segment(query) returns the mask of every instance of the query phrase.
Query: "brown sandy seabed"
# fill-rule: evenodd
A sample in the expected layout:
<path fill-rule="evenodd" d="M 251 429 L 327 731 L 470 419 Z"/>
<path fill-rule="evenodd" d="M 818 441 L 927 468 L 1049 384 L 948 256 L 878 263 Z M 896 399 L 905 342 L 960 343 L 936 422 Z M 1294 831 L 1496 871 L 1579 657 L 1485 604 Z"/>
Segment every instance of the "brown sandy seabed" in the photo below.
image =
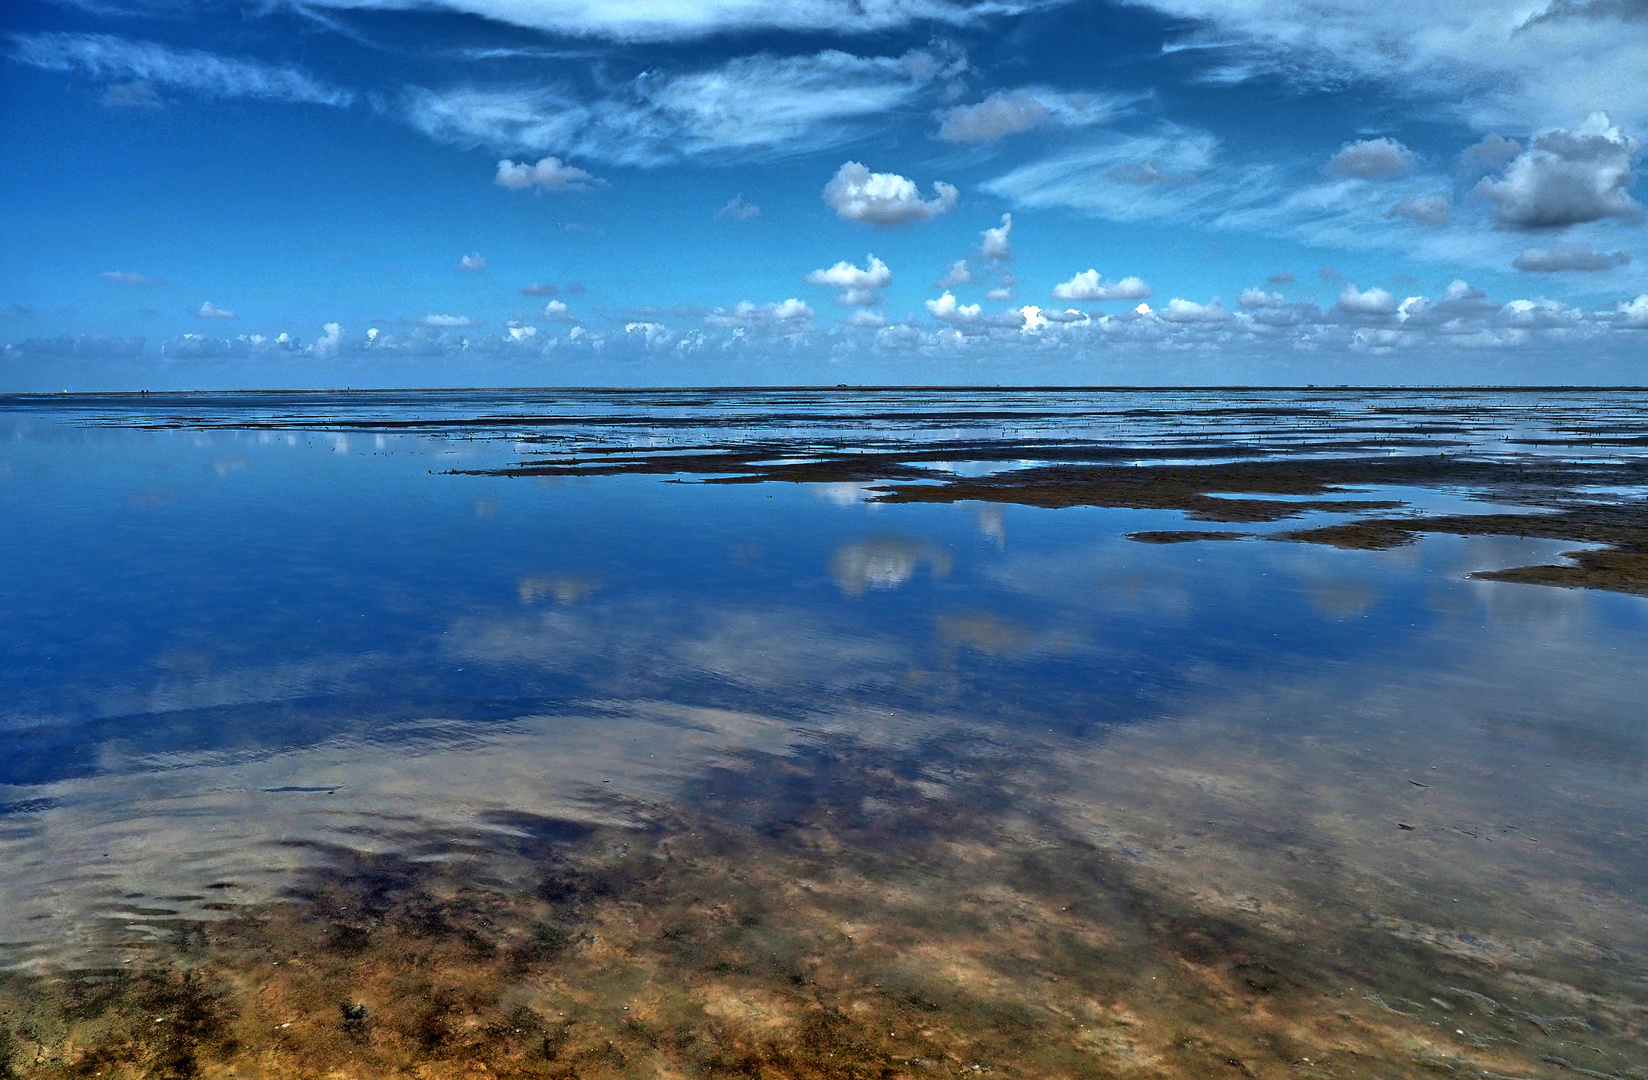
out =
<path fill-rule="evenodd" d="M 1160 752 L 1103 768 L 1065 748 L 954 755 L 945 772 L 837 743 L 794 758 L 752 754 L 701 782 L 718 797 L 632 807 L 629 828 L 522 820 L 517 850 L 450 862 L 415 862 L 341 852 L 282 904 L 240 907 L 223 881 L 223 921 L 177 925 L 173 948 L 140 950 L 112 968 L 0 975 L 0 1076 L 914 1077 L 940 1074 L 1039 1077 L 1648 1077 L 1648 918 L 1635 895 L 1564 885 L 1550 850 L 1514 825 L 1426 822 L 1382 793 L 1367 794 L 1377 811 L 1354 823 L 1272 803 L 1309 774 L 1322 792 L 1359 783 L 1330 754 L 1257 784 L 1262 752 L 1241 768 L 1204 741 L 1199 762 Z M 1344 484 L 1469 484 L 1502 500 L 1552 506 L 1545 514 L 1372 517 L 1279 537 L 1367 549 L 1409 542 L 1420 532 L 1539 536 L 1610 545 L 1566 565 L 1494 572 L 1497 579 L 1648 593 L 1648 524 L 1640 504 L 1576 500 L 1565 465 L 1507 466 L 1444 457 L 1173 466 L 1048 466 L 999 476 L 880 488 L 879 499 L 1176 508 L 1204 522 L 1274 522 L 1309 510 L 1389 511 L 1391 501 L 1340 499 L 1305 506 L 1243 495 L 1336 495 Z M 745 460 L 720 479 L 865 480 L 862 462 L 764 468 Z M 1245 537 L 1237 531 L 1139 533 L 1145 542 Z"/>
<path fill-rule="evenodd" d="M 1358 761 L 1343 739 L 1262 738 L 1214 723 L 1195 732 L 1132 729 L 1098 752 L 1079 742 L 964 747 L 942 760 L 829 738 L 793 756 L 748 752 L 705 776 L 685 803 L 629 805 L 630 826 L 594 826 L 522 817 L 513 849 L 441 864 L 335 851 L 331 870 L 310 876 L 285 903 L 236 908 L 233 882 L 218 883 L 226 919 L 177 926 L 171 947 L 139 949 L 109 968 L 6 977 L 0 995 L 11 1076 L 910 1077 L 993 1073 L 1004 1077 L 1648 1077 L 1648 913 L 1629 889 L 1596 877 L 1597 850 L 1555 810 L 1482 822 L 1482 793 L 1500 781 L 1473 766 L 1466 743 L 1444 749 L 1441 772 L 1398 760 L 1395 773 Z"/>

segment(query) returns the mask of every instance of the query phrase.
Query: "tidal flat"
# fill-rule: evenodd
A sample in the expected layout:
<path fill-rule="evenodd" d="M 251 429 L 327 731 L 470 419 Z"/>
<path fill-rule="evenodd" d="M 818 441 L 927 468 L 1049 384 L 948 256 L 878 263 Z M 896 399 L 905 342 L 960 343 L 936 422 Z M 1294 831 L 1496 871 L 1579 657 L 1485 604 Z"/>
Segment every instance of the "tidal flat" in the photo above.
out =
<path fill-rule="evenodd" d="M 1397 1077 L 1648 1077 L 1648 727 L 1645 720 L 1648 395 L 1639 392 L 837 391 L 0 398 L 6 664 L 0 676 L 0 1077 L 143 1076 Z"/>

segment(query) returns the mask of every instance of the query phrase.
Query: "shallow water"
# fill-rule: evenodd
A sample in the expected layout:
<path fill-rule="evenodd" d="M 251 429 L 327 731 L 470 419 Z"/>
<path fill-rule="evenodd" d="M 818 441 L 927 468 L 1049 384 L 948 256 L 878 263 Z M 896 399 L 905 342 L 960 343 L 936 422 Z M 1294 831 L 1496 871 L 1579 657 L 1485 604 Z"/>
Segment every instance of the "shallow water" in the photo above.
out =
<path fill-rule="evenodd" d="M 1370 516 L 1633 508 L 1648 450 L 1648 393 L 837 392 L 172 395 L 0 399 L 0 961 L 0 1075 L 920 1075 L 933 1072 L 1021 1075 L 1648 1076 L 1648 720 L 1648 599 L 1619 592 L 1478 580 L 1470 574 L 1554 562 L 1583 543 L 1524 535 L 1429 535 L 1392 550 L 1346 550 L 1268 538 Z M 1046 462 L 1173 463 L 1360 456 L 1559 463 L 1569 483 L 1364 485 L 1318 498 L 1273 491 L 1287 519 L 1211 528 L 1177 509 L 885 501 L 889 489 L 1011 474 Z M 1237 537 L 1172 544 L 1188 529 Z"/>

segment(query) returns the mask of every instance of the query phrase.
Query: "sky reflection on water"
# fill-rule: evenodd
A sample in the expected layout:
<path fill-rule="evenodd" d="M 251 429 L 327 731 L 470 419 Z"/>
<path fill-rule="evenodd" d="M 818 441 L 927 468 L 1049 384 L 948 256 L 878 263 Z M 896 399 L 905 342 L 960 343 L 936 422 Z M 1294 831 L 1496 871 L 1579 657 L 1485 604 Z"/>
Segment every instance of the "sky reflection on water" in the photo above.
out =
<path fill-rule="evenodd" d="M 268 901 L 346 850 L 440 861 L 507 851 L 525 818 L 622 825 L 668 804 L 718 805 L 712 779 L 744 754 L 793 755 L 844 742 L 906 764 L 922 798 L 946 799 L 952 769 L 995 770 L 987 786 L 1203 905 L 1295 933 L 1350 904 L 1392 934 L 1471 952 L 1433 907 L 1470 900 L 1481 950 L 1534 957 L 1584 939 L 1644 977 L 1648 738 L 1640 709 L 1648 602 L 1632 596 L 1468 580 L 1469 572 L 1551 560 L 1574 544 L 1529 538 L 1436 536 L 1392 551 L 1350 551 L 1261 540 L 1144 545 L 1126 534 L 1185 527 L 1179 511 L 876 504 L 832 485 L 682 483 L 653 475 L 557 480 L 448 475 L 454 460 L 510 459 L 517 444 L 379 432 L 142 429 L 86 425 L 75 405 L 4 414 L 0 672 L 0 942 L 10 963 L 88 962 L 134 943 L 164 947 L 180 919 L 224 917 L 214 883 L 233 882 L 236 905 Z"/>

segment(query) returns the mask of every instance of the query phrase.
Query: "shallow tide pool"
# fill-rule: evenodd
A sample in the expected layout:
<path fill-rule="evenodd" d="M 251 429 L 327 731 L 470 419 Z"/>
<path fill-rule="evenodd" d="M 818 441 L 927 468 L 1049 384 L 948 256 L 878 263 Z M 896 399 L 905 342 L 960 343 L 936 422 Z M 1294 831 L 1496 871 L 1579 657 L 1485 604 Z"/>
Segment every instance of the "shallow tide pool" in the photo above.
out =
<path fill-rule="evenodd" d="M 1630 523 L 1648 524 L 1648 393 L 846 391 L 114 396 L 0 398 L 0 1076 L 1291 1076 L 1648 1077 L 1648 608 Z M 1574 550 L 1603 553 L 1590 578 L 1572 576 Z"/>

